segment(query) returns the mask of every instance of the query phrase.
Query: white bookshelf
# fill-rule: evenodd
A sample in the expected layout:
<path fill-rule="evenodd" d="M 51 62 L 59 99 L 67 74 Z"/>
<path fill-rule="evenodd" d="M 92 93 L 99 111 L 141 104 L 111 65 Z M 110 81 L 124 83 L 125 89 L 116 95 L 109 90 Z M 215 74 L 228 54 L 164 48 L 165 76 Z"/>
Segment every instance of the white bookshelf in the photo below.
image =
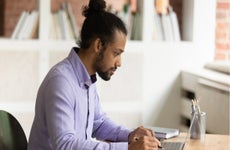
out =
<path fill-rule="evenodd" d="M 120 68 L 110 82 L 98 82 L 98 88 L 102 97 L 101 101 L 104 108 L 109 114 L 113 114 L 116 121 L 126 124 L 131 127 L 138 124 L 151 125 L 164 125 L 172 122 L 171 127 L 177 127 L 179 123 L 178 115 L 179 111 L 175 110 L 164 110 L 172 104 L 172 108 L 179 106 L 179 90 L 177 78 L 181 68 L 191 68 L 203 65 L 207 61 L 212 59 L 214 54 L 208 51 L 214 51 L 215 25 L 215 5 L 216 1 L 204 0 L 183 0 L 183 22 L 182 33 L 186 38 L 180 42 L 158 42 L 152 40 L 153 4 L 153 0 L 137 0 L 140 4 L 142 20 L 142 40 L 138 41 L 127 41 L 126 50 L 123 60 L 123 67 Z M 17 105 L 12 105 L 13 101 L 6 103 L 8 99 L 2 92 L 2 99 L 0 101 L 2 108 L 6 108 L 12 111 L 31 112 L 30 117 L 34 112 L 34 103 L 36 98 L 36 92 L 38 87 L 52 64 L 65 57 L 71 48 L 76 42 L 71 40 L 70 41 L 49 39 L 50 13 L 50 0 L 39 0 L 39 10 L 40 14 L 39 27 L 39 38 L 31 40 L 22 40 L 0 39 L 0 53 L 13 52 L 17 55 L 22 52 L 25 53 L 33 53 L 37 59 L 36 65 L 37 69 L 36 76 L 38 76 L 36 83 L 37 87 L 33 90 L 35 93 L 28 101 L 22 100 L 17 103 Z M 30 126 L 32 122 L 32 117 L 26 120 L 19 120 L 23 123 L 27 136 L 29 133 Z M 21 85 L 16 85 L 8 88 L 13 91 L 21 87 Z M 127 117 L 120 120 L 115 114 L 116 112 Z M 139 117 L 132 119 L 133 123 L 128 122 L 133 113 Z M 27 104 L 32 107 L 29 109 L 17 106 L 23 106 Z M 20 61 L 23 59 L 29 59 L 29 55 L 17 60 L 14 61 Z M 166 121 L 167 116 L 164 113 L 170 113 L 170 119 Z M 32 76 L 25 73 L 25 78 L 29 78 Z M 15 76 L 21 72 L 13 72 Z M 0 84 L 0 88 L 4 88 L 5 85 Z M 1 80 L 9 79 L 3 76 Z M 115 90 L 118 95 L 113 95 Z M 0 69 L 4 70 L 3 64 Z M 169 102 L 172 98 L 174 103 Z M 25 83 L 28 87 L 30 83 Z M 0 60 L 1 64 L 5 62 Z M 5 80 L 5 84 L 9 83 Z M 10 54 L 5 55 L 10 57 Z M 25 95 L 28 93 L 25 90 Z M 33 66 L 28 67 L 33 68 Z"/>

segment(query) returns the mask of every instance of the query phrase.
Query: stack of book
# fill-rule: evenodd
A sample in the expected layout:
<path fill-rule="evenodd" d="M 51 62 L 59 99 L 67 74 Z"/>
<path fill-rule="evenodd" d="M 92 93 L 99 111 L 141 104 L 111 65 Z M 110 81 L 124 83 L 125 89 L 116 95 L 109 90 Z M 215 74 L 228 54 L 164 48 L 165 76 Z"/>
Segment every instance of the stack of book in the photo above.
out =
<path fill-rule="evenodd" d="M 21 15 L 20 16 L 19 21 L 17 23 L 11 36 L 12 39 L 27 39 L 36 38 L 38 34 L 39 15 L 38 11 L 35 10 L 31 12 L 27 11 L 23 11 Z"/>
<path fill-rule="evenodd" d="M 70 3 L 66 2 L 67 3 L 62 3 L 62 8 L 58 11 L 51 14 L 51 21 L 50 38 L 55 39 L 60 39 L 69 40 L 73 39 L 77 40 L 79 36 L 78 26 L 77 28 L 75 17 L 74 17 Z"/>
<path fill-rule="evenodd" d="M 169 6 L 168 9 L 168 13 L 162 13 L 162 14 L 154 12 L 154 18 L 153 35 L 153 40 L 160 41 L 180 41 L 181 39 L 179 28 L 178 19 L 176 14 L 173 10 L 171 6 Z"/>
<path fill-rule="evenodd" d="M 115 11 L 117 10 L 112 7 L 114 6 L 110 6 L 108 10 L 109 12 L 113 13 L 119 17 L 125 24 L 128 31 L 127 39 L 132 40 L 140 40 L 141 38 L 141 15 L 138 9 L 138 1 L 136 0 L 130 0 L 130 1 L 126 3 L 122 6 L 124 8 L 120 11 Z"/>
<path fill-rule="evenodd" d="M 179 129 L 171 128 L 159 127 L 155 127 L 149 126 L 151 127 L 146 127 L 154 131 L 155 135 L 156 138 L 161 139 L 168 139 L 179 135 L 180 131 L 179 133 Z"/>

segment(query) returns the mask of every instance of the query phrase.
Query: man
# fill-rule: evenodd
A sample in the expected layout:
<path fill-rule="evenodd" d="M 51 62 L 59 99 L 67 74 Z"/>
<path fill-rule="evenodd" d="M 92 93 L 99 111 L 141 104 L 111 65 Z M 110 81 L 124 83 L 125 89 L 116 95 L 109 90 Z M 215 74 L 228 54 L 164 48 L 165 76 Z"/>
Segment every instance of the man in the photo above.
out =
<path fill-rule="evenodd" d="M 105 4 L 104 0 L 91 0 L 88 7 L 85 7 L 83 13 L 86 18 L 83 24 L 81 34 L 80 48 L 73 48 L 68 57 L 53 67 L 49 72 L 41 85 L 37 96 L 35 112 L 35 116 L 29 140 L 28 149 L 34 150 L 38 149 L 51 150 L 51 149 L 66 150 L 127 150 L 157 149 L 159 142 L 153 135 L 152 131 L 141 127 L 131 131 L 122 126 L 116 124 L 108 118 L 101 108 L 96 86 L 96 73 L 104 80 L 110 80 L 111 76 L 115 73 L 116 69 L 121 66 L 121 55 L 124 51 L 127 32 L 124 24 L 119 18 L 112 14 L 105 11 Z"/>

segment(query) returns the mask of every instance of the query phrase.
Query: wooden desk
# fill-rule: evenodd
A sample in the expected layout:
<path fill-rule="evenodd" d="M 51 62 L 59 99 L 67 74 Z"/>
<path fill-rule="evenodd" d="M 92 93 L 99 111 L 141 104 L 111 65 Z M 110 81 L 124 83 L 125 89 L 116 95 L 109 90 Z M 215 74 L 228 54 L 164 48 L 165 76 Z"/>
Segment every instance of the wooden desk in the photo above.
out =
<path fill-rule="evenodd" d="M 202 142 L 199 140 L 192 139 L 188 138 L 188 140 L 185 146 L 184 150 L 230 150 L 230 135 L 226 135 L 210 134 L 206 134 L 205 140 L 206 141 Z M 186 134 L 187 133 L 181 133 L 179 136 L 171 139 L 165 140 L 168 141 L 174 141 L 183 142 L 185 140 Z"/>

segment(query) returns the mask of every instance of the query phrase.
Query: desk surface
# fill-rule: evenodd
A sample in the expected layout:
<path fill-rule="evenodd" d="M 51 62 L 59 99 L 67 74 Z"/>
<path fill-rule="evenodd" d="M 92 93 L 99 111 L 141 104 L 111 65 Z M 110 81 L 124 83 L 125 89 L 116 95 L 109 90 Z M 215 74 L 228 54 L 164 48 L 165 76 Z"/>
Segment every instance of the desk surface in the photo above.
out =
<path fill-rule="evenodd" d="M 191 139 L 189 138 L 185 145 L 185 146 L 184 150 L 230 150 L 230 135 L 226 135 L 210 134 L 206 134 L 205 141 L 203 143 L 199 140 Z M 181 133 L 179 136 L 171 139 L 166 140 L 169 141 L 176 141 L 183 142 L 185 140 L 186 134 L 187 133 Z"/>

